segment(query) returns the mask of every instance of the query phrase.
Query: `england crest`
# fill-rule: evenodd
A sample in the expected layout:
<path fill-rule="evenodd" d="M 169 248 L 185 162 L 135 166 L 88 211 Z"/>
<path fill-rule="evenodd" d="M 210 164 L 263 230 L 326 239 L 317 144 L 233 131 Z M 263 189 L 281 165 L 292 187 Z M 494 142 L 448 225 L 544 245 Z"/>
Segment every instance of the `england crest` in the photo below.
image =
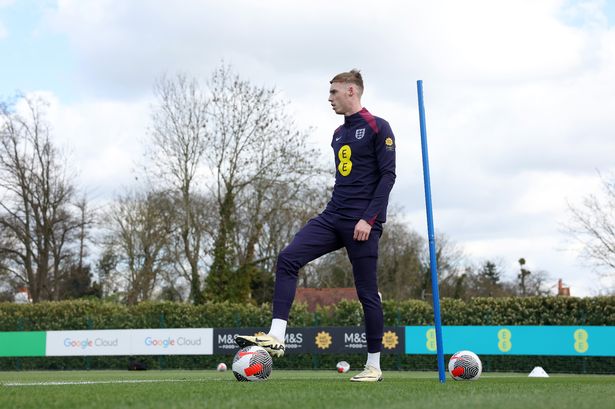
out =
<path fill-rule="evenodd" d="M 364 137 L 365 133 L 365 128 L 361 128 L 363 129 L 357 129 L 355 133 L 355 137 L 360 140 L 361 139 Z"/>

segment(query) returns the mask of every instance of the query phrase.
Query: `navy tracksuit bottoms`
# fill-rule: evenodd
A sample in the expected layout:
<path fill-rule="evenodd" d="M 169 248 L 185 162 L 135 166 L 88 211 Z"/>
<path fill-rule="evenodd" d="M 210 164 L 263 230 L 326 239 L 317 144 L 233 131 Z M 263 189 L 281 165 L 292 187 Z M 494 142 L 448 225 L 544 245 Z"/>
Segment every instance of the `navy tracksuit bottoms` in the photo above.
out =
<path fill-rule="evenodd" d="M 354 229 L 358 220 L 348 219 L 330 212 L 324 212 L 308 222 L 296 235 L 293 240 L 278 256 L 276 274 L 275 289 L 273 301 L 273 318 L 288 320 L 289 313 L 295 296 L 298 270 L 309 262 L 335 250 L 345 247 L 352 265 L 356 290 L 364 311 L 367 345 L 369 353 L 380 352 L 382 348 L 383 326 L 384 322 L 381 301 L 378 291 L 377 275 L 378 242 L 382 232 L 382 225 L 378 222 L 374 224 L 367 241 L 357 241 L 353 239 Z"/>

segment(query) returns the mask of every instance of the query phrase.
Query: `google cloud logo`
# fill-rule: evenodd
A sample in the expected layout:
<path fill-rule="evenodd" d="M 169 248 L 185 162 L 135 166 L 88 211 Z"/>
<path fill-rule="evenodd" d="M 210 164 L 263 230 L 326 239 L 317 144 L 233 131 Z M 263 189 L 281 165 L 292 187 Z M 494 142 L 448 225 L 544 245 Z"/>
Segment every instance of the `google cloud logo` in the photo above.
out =
<path fill-rule="evenodd" d="M 162 338 L 162 339 L 151 337 L 145 337 L 144 344 L 148 347 L 162 348 L 165 349 L 170 347 L 179 346 L 200 346 L 202 341 L 200 337 L 199 338 L 191 339 L 184 337 L 180 337 L 176 338 L 172 337 Z"/>
<path fill-rule="evenodd" d="M 81 339 L 67 337 L 64 339 L 63 344 L 65 348 L 86 349 L 96 347 L 117 347 L 119 342 L 118 338 L 112 339 L 105 339 L 100 337 L 92 339 L 89 338 Z"/>

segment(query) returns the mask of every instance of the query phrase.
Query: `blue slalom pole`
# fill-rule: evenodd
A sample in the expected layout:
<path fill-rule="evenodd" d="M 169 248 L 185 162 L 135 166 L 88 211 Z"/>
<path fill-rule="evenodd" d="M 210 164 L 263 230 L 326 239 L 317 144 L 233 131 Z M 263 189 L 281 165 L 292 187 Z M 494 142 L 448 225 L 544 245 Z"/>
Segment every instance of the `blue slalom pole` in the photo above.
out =
<path fill-rule="evenodd" d="M 430 257 L 430 266 L 432 278 L 432 287 L 433 303 L 436 338 L 439 379 L 441 383 L 445 383 L 445 372 L 441 321 L 439 295 L 435 239 L 433 218 L 431 192 L 429 166 L 426 129 L 424 104 L 423 99 L 423 87 L 422 80 L 418 80 L 417 84 L 419 111 L 421 139 L 424 182 L 426 207 Z"/>

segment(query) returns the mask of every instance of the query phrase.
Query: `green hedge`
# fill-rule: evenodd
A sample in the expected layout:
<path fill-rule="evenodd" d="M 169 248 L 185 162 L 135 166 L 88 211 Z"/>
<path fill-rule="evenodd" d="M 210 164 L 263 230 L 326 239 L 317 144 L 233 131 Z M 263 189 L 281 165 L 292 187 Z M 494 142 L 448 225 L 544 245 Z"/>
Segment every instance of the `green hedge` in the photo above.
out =
<path fill-rule="evenodd" d="M 0 331 L 33 331 L 90 329 L 228 327 L 255 326 L 268 327 L 271 318 L 270 305 L 256 306 L 250 304 L 208 303 L 199 306 L 167 302 L 146 302 L 133 306 L 95 301 L 78 300 L 22 305 L 0 302 Z M 615 325 L 615 297 L 574 298 L 544 297 L 521 298 L 477 298 L 467 302 L 450 299 L 441 300 L 442 325 Z M 217 362 L 230 362 L 229 356 L 177 356 L 149 357 L 80 357 L 0 358 L 0 369 L 81 369 L 126 368 L 130 360 L 137 360 L 152 368 L 181 368 L 192 369 L 213 368 Z M 548 357 L 482 356 L 485 369 L 495 371 L 530 371 L 534 364 L 542 366 L 550 372 L 614 373 L 615 357 Z M 359 326 L 363 324 L 363 314 L 359 303 L 355 301 L 344 301 L 310 314 L 305 304 L 294 304 L 288 324 L 298 327 L 319 325 L 326 326 Z M 429 303 L 417 300 L 383 302 L 385 326 L 433 325 L 433 310 Z M 362 365 L 364 357 L 360 355 L 292 355 L 276 362 L 276 368 L 334 368 L 336 362 L 343 359 L 348 361 L 355 367 Z M 437 368 L 434 356 L 383 356 L 383 366 L 388 369 L 431 370 Z"/>
<path fill-rule="evenodd" d="M 269 326 L 271 315 L 269 305 L 257 306 L 249 304 L 207 303 L 199 306 L 168 302 L 146 302 L 133 306 L 94 301 L 79 300 L 75 301 L 49 302 L 26 305 L 0 303 L 0 331 L 13 331 L 148 328 Z M 529 297 L 525 298 L 475 298 L 468 302 L 444 298 L 441 303 L 442 325 L 615 325 L 615 297 L 574 298 L 546 297 Z M 292 310 L 289 325 L 299 327 L 316 325 L 341 326 L 362 325 L 363 316 L 360 304 L 355 301 L 342 301 L 336 305 L 320 309 L 315 313 L 308 312 L 305 304 L 295 304 Z M 433 325 L 433 310 L 429 303 L 417 300 L 398 301 L 387 301 L 383 303 L 385 325 Z"/>

